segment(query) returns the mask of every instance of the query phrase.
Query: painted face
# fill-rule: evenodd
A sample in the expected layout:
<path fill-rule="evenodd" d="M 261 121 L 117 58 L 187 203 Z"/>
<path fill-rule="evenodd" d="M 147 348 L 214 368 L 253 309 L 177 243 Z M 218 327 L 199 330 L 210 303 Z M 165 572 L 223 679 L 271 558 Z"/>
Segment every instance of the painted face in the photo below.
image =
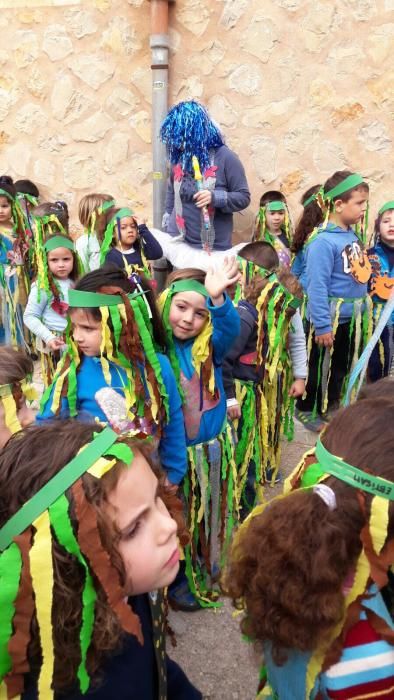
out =
<path fill-rule="evenodd" d="M 11 205 L 11 203 L 6 196 L 0 196 L 0 224 L 4 224 L 10 222 L 12 214 Z"/>
<path fill-rule="evenodd" d="M 132 247 L 137 237 L 138 233 L 138 229 L 134 218 L 130 216 L 131 217 L 123 217 L 120 221 L 120 231 L 121 243 L 123 247 L 128 248 Z M 118 231 L 116 227 L 116 235 L 118 235 Z"/>
<path fill-rule="evenodd" d="M 48 268 L 56 279 L 67 279 L 73 270 L 74 258 L 71 250 L 63 247 L 59 247 L 47 253 Z"/>
<path fill-rule="evenodd" d="M 391 209 L 384 212 L 381 218 L 380 223 L 379 229 L 381 240 L 385 243 L 391 247 L 394 247 L 394 209 Z"/>
<path fill-rule="evenodd" d="M 77 345 L 80 352 L 89 357 L 99 356 L 102 336 L 101 324 L 101 320 L 96 320 L 93 316 L 82 309 L 71 309 L 70 314 L 72 329 L 72 333 L 74 340 Z"/>
<path fill-rule="evenodd" d="M 265 214 L 266 216 L 266 222 L 268 230 L 277 236 L 280 232 L 285 219 L 285 210 L 275 211 L 271 211 L 267 209 Z"/>
<path fill-rule="evenodd" d="M 356 190 L 352 192 L 350 199 L 346 202 L 340 199 L 336 199 L 334 206 L 339 221 L 344 228 L 357 224 L 361 221 L 366 211 L 369 195 L 367 191 L 363 190 L 358 191 Z"/>
<path fill-rule="evenodd" d="M 19 408 L 17 405 L 17 413 L 16 413 L 20 428 L 24 428 L 34 422 L 35 416 L 34 411 L 28 406 L 24 397 L 22 397 L 19 403 Z M 6 424 L 4 407 L 2 401 L 0 401 L 0 449 L 3 448 L 13 433 L 19 431 L 19 426 L 15 424 L 15 430 L 11 430 Z"/>
<path fill-rule="evenodd" d="M 137 595 L 168 586 L 174 580 L 179 568 L 179 550 L 177 540 L 177 526 L 158 494 L 158 481 L 143 455 L 135 451 L 131 465 L 122 471 L 115 487 L 108 496 L 108 512 L 114 516 L 114 521 L 121 534 L 118 550 L 122 558 L 126 573 L 127 595 Z"/>
<path fill-rule="evenodd" d="M 187 291 L 175 294 L 172 299 L 169 315 L 169 320 L 174 336 L 181 340 L 185 340 L 193 338 L 198 335 L 206 322 L 209 316 L 204 296 L 194 291 Z"/>

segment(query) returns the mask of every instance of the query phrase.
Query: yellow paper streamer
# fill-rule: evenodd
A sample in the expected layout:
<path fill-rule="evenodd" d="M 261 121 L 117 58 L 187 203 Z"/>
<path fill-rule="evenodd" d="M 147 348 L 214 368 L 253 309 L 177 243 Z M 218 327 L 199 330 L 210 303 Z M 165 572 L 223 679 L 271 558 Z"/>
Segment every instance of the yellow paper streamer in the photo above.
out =
<path fill-rule="evenodd" d="M 36 612 L 39 629 L 43 661 L 38 681 L 38 696 L 44 700 L 50 700 L 54 695 L 51 687 L 54 665 L 54 650 L 52 632 L 53 575 L 52 550 L 52 541 L 48 511 L 44 511 L 33 523 L 36 530 L 33 545 L 30 550 L 30 567 L 35 597 Z"/>
<path fill-rule="evenodd" d="M 4 421 L 6 426 L 12 434 L 21 431 L 21 426 L 17 414 L 17 408 L 15 400 L 11 392 L 10 394 L 1 398 L 1 400 L 4 410 Z"/>

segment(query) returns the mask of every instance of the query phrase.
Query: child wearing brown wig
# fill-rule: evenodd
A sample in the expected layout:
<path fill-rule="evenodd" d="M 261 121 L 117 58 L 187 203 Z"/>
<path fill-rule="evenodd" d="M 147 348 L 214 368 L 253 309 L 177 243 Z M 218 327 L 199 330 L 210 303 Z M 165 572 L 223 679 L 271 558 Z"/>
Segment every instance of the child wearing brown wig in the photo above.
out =
<path fill-rule="evenodd" d="M 279 268 L 279 258 L 273 246 L 266 242 L 255 242 L 245 246 L 239 253 L 244 271 L 242 298 L 237 307 L 241 325 L 241 330 L 234 344 L 226 355 L 223 365 L 223 377 L 227 400 L 227 415 L 235 421 L 238 437 L 236 456 L 239 484 L 245 506 L 252 506 L 262 483 L 266 481 L 274 483 L 279 468 L 281 437 L 284 431 L 291 437 L 293 397 L 302 395 L 305 388 L 306 366 L 306 344 L 300 315 L 298 309 L 302 299 L 302 291 L 295 277 L 285 268 Z"/>
<path fill-rule="evenodd" d="M 308 453 L 286 482 L 285 495 L 257 508 L 241 528 L 234 545 L 226 575 L 225 586 L 237 607 L 242 607 L 244 615 L 241 625 L 243 633 L 263 651 L 265 666 L 261 675 L 261 698 L 304 700 L 339 698 L 392 698 L 394 683 L 394 625 L 388 609 L 384 588 L 388 579 L 387 572 L 394 562 L 394 397 L 391 389 L 364 399 L 337 413 L 316 445 L 316 449 Z"/>
<path fill-rule="evenodd" d="M 178 527 L 180 540 L 184 541 L 185 531 L 179 515 L 180 505 L 165 487 L 162 473 L 152 466 L 140 442 L 120 438 L 111 428 L 62 421 L 45 427 L 32 426 L 14 437 L 0 453 L 0 557 L 3 593 L 0 620 L 2 631 L 0 685 L 3 696 L 25 700 L 81 700 L 86 696 L 101 700 L 113 697 L 119 700 L 200 700 L 202 695 L 189 681 L 179 666 L 165 654 L 165 614 L 161 590 L 173 580 L 179 567 Z"/>
<path fill-rule="evenodd" d="M 33 362 L 29 356 L 20 349 L 16 349 L 10 346 L 0 346 L 0 449 L 4 446 L 12 434 L 32 423 L 34 419 L 34 414 L 29 404 L 36 398 L 35 391 L 30 383 L 33 372 Z"/>

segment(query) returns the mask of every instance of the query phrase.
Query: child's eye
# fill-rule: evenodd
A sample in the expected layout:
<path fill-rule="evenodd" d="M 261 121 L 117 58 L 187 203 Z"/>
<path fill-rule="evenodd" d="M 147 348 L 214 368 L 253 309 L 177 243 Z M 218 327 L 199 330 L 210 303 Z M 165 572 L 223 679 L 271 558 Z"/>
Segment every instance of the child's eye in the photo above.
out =
<path fill-rule="evenodd" d="M 198 316 L 201 318 L 205 319 L 206 318 L 206 314 L 205 313 L 201 311 L 202 312 L 197 311 L 196 314 Z"/>
<path fill-rule="evenodd" d="M 133 526 L 122 536 L 122 539 L 127 540 L 129 540 L 136 536 L 136 535 L 139 531 L 141 526 L 141 521 L 137 520 Z"/>

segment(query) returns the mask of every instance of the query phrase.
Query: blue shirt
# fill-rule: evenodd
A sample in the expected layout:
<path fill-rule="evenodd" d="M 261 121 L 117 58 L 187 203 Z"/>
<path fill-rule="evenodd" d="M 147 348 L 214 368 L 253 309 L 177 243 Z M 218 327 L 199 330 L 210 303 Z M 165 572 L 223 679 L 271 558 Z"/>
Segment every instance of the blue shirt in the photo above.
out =
<path fill-rule="evenodd" d="M 218 393 L 218 401 L 214 407 L 202 412 L 198 432 L 194 438 L 186 437 L 187 446 L 208 442 L 218 436 L 223 430 L 226 420 L 226 398 L 223 385 L 222 370 L 222 361 L 232 345 L 240 330 L 240 321 L 239 316 L 229 297 L 226 294 L 224 303 L 220 306 L 214 306 L 207 300 L 207 307 L 210 313 L 213 326 L 212 338 L 214 375 L 215 379 L 215 387 Z M 185 341 L 181 341 L 174 338 L 177 355 L 181 371 L 187 380 L 191 380 L 196 373 L 192 361 L 192 348 L 195 338 Z M 187 421 L 187 412 L 195 410 L 195 405 L 191 402 L 185 404 L 183 409 Z"/>
<path fill-rule="evenodd" d="M 177 484 L 181 481 L 186 471 L 186 443 L 181 400 L 173 371 L 166 356 L 158 353 L 157 356 L 159 360 L 164 384 L 169 397 L 169 422 L 163 425 L 159 448 L 160 460 L 171 482 Z M 104 423 L 108 423 L 108 418 L 97 403 L 95 395 L 98 390 L 108 386 L 101 367 L 100 358 L 83 356 L 81 363 L 77 370 L 77 408 L 79 420 L 94 418 Z M 128 381 L 125 369 L 110 361 L 111 388 L 123 396 L 123 388 Z M 48 400 L 37 417 L 37 422 L 54 418 L 54 414 L 51 409 L 54 389 L 53 388 Z M 61 399 L 60 418 L 69 418 L 69 409 L 67 397 Z"/>
<path fill-rule="evenodd" d="M 330 305 L 330 299 L 344 298 L 354 300 L 365 298 L 367 291 L 367 280 L 361 283 L 367 262 L 367 255 L 352 228 L 345 230 L 333 224 L 329 223 L 326 228 L 321 230 L 315 239 L 304 247 L 306 266 L 306 288 L 308 299 L 308 314 L 318 334 L 324 334 L 332 331 L 332 317 Z M 341 304 L 339 322 L 346 322 L 352 318 L 354 306 L 353 301 Z"/>

